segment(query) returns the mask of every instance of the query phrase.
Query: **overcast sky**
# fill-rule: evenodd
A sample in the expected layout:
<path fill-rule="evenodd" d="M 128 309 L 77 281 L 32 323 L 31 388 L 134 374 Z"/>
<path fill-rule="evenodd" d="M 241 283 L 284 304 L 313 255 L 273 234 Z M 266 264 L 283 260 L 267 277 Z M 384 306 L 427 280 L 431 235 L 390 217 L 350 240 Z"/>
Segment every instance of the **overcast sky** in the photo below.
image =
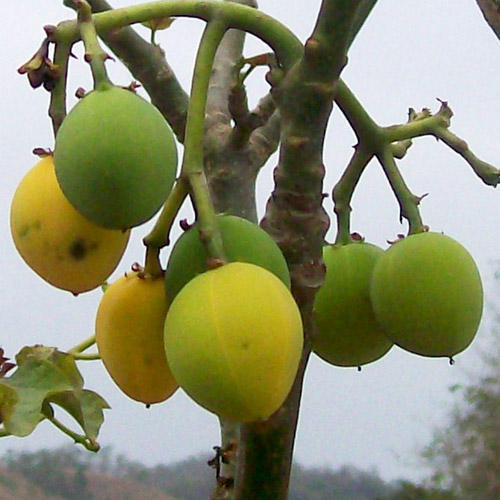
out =
<path fill-rule="evenodd" d="M 451 129 L 466 140 L 479 158 L 500 165 L 500 95 L 500 45 L 473 0 L 380 0 L 351 49 L 343 77 L 379 124 L 387 125 L 406 121 L 408 107 L 438 109 L 437 97 L 448 101 L 455 114 Z M 376 468 L 384 478 L 418 478 L 423 472 L 415 468 L 415 452 L 429 441 L 433 427 L 442 424 L 453 400 L 446 388 L 464 378 L 466 373 L 480 368 L 476 353 L 489 337 L 486 323 L 471 349 L 457 356 L 454 368 L 444 359 L 425 359 L 394 348 L 380 361 L 361 370 L 334 368 L 313 357 L 307 371 L 296 445 L 296 457 L 303 465 L 339 466 L 346 463 L 363 468 Z M 20 179 L 37 161 L 31 152 L 34 147 L 54 147 L 47 113 L 48 94 L 41 90 L 33 91 L 16 70 L 38 47 L 43 37 L 42 26 L 72 17 L 74 13 L 62 6 L 62 0 L 42 0 L 23 2 L 1 2 L 0 12 L 3 23 L 0 38 L 2 89 L 1 109 L 2 125 L 1 146 L 2 176 L 0 203 L 0 254 L 3 284 L 0 299 L 0 344 L 11 357 L 23 346 L 38 343 L 67 349 L 92 333 L 100 290 L 75 297 L 43 283 L 19 258 L 11 240 L 8 223 L 10 201 Z M 431 138 L 417 140 L 400 167 L 414 194 L 430 193 L 420 206 L 425 224 L 458 240 L 475 256 L 490 300 L 494 293 L 492 275 L 498 263 L 500 235 L 498 191 L 482 184 L 462 159 Z M 89 388 L 101 393 L 111 405 L 99 442 L 147 464 L 171 462 L 203 451 L 207 456 L 219 441 L 217 420 L 179 391 L 169 400 L 148 410 L 120 394 L 98 362 L 81 364 Z M 354 197 L 352 227 L 369 241 L 381 246 L 407 228 L 398 222 L 398 207 L 376 163 L 370 166 Z M 185 86 L 189 87 L 191 63 L 201 22 L 179 20 L 157 37 Z M 335 112 L 328 133 L 324 160 L 328 170 L 324 191 L 329 192 L 349 158 L 355 138 L 340 113 Z M 261 9 L 284 22 L 304 41 L 311 30 L 320 1 L 260 0 Z M 56 446 L 70 441 L 49 425 L 43 424 L 28 439 L 6 438 L 0 440 L 0 451 Z M 132 243 L 114 276 L 119 276 L 144 255 L 140 241 L 148 229 L 143 227 L 134 230 Z M 71 64 L 70 94 L 80 86 L 91 88 L 90 70 L 80 61 Z M 272 160 L 259 178 L 259 214 L 271 189 Z M 131 78 L 119 63 L 108 63 L 113 81 L 127 85 Z M 250 81 L 252 101 L 267 90 L 260 71 Z M 263 48 L 251 40 L 246 54 L 253 55 Z M 113 0 L 114 7 L 141 3 L 133 0 Z M 325 207 L 333 215 L 331 202 L 327 200 Z M 328 236 L 333 240 L 335 223 Z"/>

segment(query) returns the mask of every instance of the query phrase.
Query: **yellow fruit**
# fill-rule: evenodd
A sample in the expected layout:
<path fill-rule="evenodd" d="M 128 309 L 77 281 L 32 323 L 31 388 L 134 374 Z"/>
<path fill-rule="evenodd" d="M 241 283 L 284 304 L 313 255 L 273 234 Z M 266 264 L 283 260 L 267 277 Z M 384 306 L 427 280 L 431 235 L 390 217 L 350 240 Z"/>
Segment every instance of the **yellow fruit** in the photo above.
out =
<path fill-rule="evenodd" d="M 175 179 L 177 164 L 177 151 L 173 134 L 168 124 L 157 108 L 133 92 L 116 86 L 111 86 L 91 91 L 68 113 L 57 133 L 54 153 L 57 179 L 65 195 L 77 210 L 94 223 L 108 228 L 125 229 L 141 224 L 151 218 L 163 204 L 169 193 Z"/>
<path fill-rule="evenodd" d="M 380 247 L 364 242 L 357 242 L 346 245 L 328 245 L 323 248 L 323 257 L 326 267 L 325 281 L 315 296 L 314 310 L 317 332 L 313 340 L 313 351 L 330 364 L 341 366 L 360 366 L 374 361 L 386 354 L 393 344 L 375 319 L 370 297 L 370 282 L 375 262 L 385 253 Z"/>
<path fill-rule="evenodd" d="M 197 276 L 182 289 L 171 304 L 165 324 L 165 347 L 169 364 L 177 381 L 190 397 L 203 407 L 225 419 L 241 422 L 265 420 L 281 406 L 288 394 L 294 381 L 302 351 L 303 339 L 301 317 L 297 306 L 290 292 L 280 279 L 267 270 L 249 263 L 233 262 Z"/>
<path fill-rule="evenodd" d="M 149 404 L 163 401 L 172 395 L 178 387 L 167 363 L 163 343 L 163 329 L 168 307 L 165 295 L 162 278 L 140 278 L 137 273 L 128 273 L 107 288 L 100 302 L 96 318 L 96 339 L 99 353 L 107 370 L 119 388 L 132 399 Z"/>
<path fill-rule="evenodd" d="M 472 341 L 479 327 L 483 306 L 483 292 L 480 275 L 474 260 L 464 247 L 450 237 L 438 233 L 426 232 L 411 235 L 393 244 L 377 262 L 373 272 L 371 286 L 371 297 L 375 315 L 391 340 L 408 351 L 425 356 L 437 357 L 441 356 L 450 357 L 464 350 Z"/>
<path fill-rule="evenodd" d="M 128 242 L 130 231 L 125 231 L 104 229 L 90 222 L 74 209 L 64 196 L 57 182 L 54 170 L 53 157 L 49 155 L 40 160 L 23 178 L 14 195 L 11 206 L 10 219 L 11 233 L 17 250 L 28 265 L 45 280 L 57 287 L 77 294 L 93 289 L 101 285 L 115 269 L 121 258 Z"/>

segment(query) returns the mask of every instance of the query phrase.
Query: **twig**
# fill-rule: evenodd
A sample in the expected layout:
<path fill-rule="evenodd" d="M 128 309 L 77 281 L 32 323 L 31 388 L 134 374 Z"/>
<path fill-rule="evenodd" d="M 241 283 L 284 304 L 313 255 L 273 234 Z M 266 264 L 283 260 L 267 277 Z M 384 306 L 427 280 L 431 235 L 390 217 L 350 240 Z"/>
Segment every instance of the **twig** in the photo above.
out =
<path fill-rule="evenodd" d="M 88 437 L 84 435 L 79 434 L 73 431 L 67 427 L 55 417 L 50 415 L 46 416 L 47 420 L 51 422 L 54 426 L 74 440 L 75 443 L 83 445 L 87 450 L 95 452 L 99 451 L 100 445 L 95 441 Z"/>
<path fill-rule="evenodd" d="M 95 344 L 96 340 L 96 336 L 92 335 L 72 348 L 67 351 L 68 353 L 72 355 L 79 354 L 83 352 L 87 349 Z"/>

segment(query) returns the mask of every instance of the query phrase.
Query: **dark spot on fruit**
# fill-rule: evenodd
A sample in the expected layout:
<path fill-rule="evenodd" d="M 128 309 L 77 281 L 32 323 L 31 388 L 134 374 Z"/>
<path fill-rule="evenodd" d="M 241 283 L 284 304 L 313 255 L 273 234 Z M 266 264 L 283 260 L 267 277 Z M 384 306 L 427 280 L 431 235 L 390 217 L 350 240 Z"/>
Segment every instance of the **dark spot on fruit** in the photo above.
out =
<path fill-rule="evenodd" d="M 247 350 L 249 347 L 249 342 L 245 341 L 243 341 L 241 345 L 241 346 L 243 350 Z"/>
<path fill-rule="evenodd" d="M 30 231 L 30 227 L 29 225 L 25 225 L 21 227 L 21 228 L 18 232 L 19 239 L 20 238 L 24 238 Z"/>
<path fill-rule="evenodd" d="M 69 248 L 69 253 L 72 258 L 79 261 L 84 259 L 88 251 L 88 248 L 84 239 L 79 238 L 79 239 L 74 240 L 71 244 Z"/>
<path fill-rule="evenodd" d="M 21 227 L 21 228 L 18 232 L 18 236 L 21 238 L 25 237 L 33 230 L 38 230 L 41 228 L 41 224 L 40 220 L 37 220 L 31 224 L 27 224 Z"/>

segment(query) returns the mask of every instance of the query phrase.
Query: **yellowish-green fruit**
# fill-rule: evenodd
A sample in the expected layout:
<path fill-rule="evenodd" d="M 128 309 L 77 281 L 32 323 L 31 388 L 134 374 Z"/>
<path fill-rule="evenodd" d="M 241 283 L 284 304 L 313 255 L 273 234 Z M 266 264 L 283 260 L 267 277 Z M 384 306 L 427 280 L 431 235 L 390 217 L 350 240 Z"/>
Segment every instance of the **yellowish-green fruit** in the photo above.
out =
<path fill-rule="evenodd" d="M 172 131 L 160 112 L 151 104 L 131 91 L 113 86 L 89 92 L 67 115 L 57 133 L 54 153 L 57 178 L 65 195 L 78 211 L 95 223 L 104 227 L 122 229 L 139 225 L 152 217 L 164 202 L 170 191 L 176 174 L 177 156 L 176 147 Z"/>
<path fill-rule="evenodd" d="M 163 342 L 163 329 L 168 307 L 161 278 L 140 277 L 135 273 L 128 273 L 107 288 L 100 302 L 96 318 L 96 339 L 99 353 L 107 370 L 118 387 L 132 399 L 148 404 L 157 403 L 165 400 L 175 392 L 178 386 L 171 372 L 166 359 Z"/>
<path fill-rule="evenodd" d="M 346 245 L 331 245 L 323 247 L 323 257 L 326 267 L 325 281 L 315 296 L 314 315 L 317 328 L 317 332 L 313 340 L 313 351 L 330 364 L 341 366 L 360 366 L 381 358 L 393 345 L 375 318 L 370 298 L 370 282 L 375 262 L 385 253 L 380 247 L 364 242 L 357 242 Z"/>
<path fill-rule="evenodd" d="M 401 347 L 416 354 L 433 357 L 450 357 L 464 350 L 472 341 L 479 327 L 483 308 L 483 292 L 480 275 L 474 260 L 464 247 L 450 237 L 438 233 L 427 232 L 412 235 L 393 244 L 377 262 L 373 273 L 371 287 L 371 297 L 376 317 L 390 338 Z"/>
<path fill-rule="evenodd" d="M 91 290 L 101 285 L 115 269 L 121 258 L 128 242 L 130 231 L 111 230 L 100 227 L 89 221 L 76 211 L 64 196 L 57 182 L 54 170 L 53 158 L 49 155 L 40 160 L 23 178 L 14 195 L 11 206 L 10 219 L 11 233 L 17 250 L 28 265 L 42 278 L 58 288 L 70 291 L 75 294 Z"/>
<path fill-rule="evenodd" d="M 281 279 L 286 286 L 290 288 L 290 276 L 286 261 L 280 249 L 270 235 L 254 223 L 240 217 L 229 215 L 217 215 L 217 221 L 221 234 L 226 257 L 230 261 L 248 262 L 265 268 Z M 183 286 L 198 274 L 207 271 L 207 263 L 208 253 L 201 241 L 197 225 L 195 224 L 178 239 L 171 252 L 165 274 L 165 287 L 168 297 L 172 300 Z"/>
<path fill-rule="evenodd" d="M 290 390 L 296 374 L 302 350 L 303 340 L 301 317 L 297 306 L 289 290 L 275 275 L 260 267 L 247 263 L 234 262 L 199 275 L 187 284 L 176 297 L 170 307 L 165 324 L 165 347 L 169 364 L 177 381 L 190 397 L 203 407 L 225 419 L 240 422 L 265 420 L 281 406 Z"/>

